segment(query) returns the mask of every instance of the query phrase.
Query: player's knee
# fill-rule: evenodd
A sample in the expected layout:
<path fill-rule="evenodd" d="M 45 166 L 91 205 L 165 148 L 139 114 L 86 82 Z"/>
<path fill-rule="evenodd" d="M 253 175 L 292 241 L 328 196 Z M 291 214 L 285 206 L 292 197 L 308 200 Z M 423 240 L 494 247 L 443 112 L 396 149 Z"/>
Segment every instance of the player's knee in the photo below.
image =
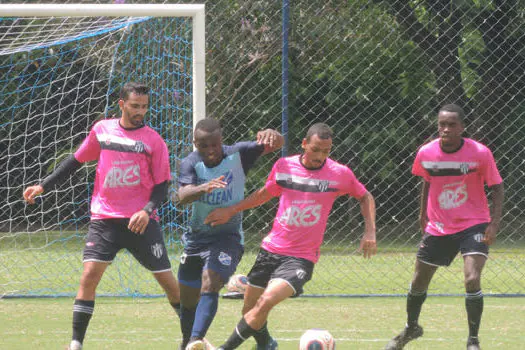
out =
<path fill-rule="evenodd" d="M 466 274 L 464 284 L 465 284 L 465 288 L 467 292 L 471 292 L 478 291 L 480 288 L 481 283 L 480 282 L 480 275 L 476 273 Z"/>
<path fill-rule="evenodd" d="M 255 308 L 261 313 L 268 313 L 275 305 L 276 304 L 271 295 L 266 294 L 262 294 L 257 301 Z"/>

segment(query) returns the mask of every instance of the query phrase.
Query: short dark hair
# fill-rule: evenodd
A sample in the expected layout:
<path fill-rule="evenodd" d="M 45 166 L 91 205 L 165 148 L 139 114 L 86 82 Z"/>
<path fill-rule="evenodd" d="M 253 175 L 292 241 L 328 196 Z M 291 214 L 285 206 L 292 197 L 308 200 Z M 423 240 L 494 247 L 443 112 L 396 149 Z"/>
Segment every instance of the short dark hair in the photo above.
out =
<path fill-rule="evenodd" d="M 456 113 L 462 124 L 463 122 L 464 124 L 465 114 L 463 108 L 456 104 L 446 104 L 440 108 L 439 112 L 443 111 L 452 113 Z"/>
<path fill-rule="evenodd" d="M 120 93 L 120 99 L 125 100 L 129 99 L 128 98 L 131 93 L 135 93 L 139 95 L 148 95 L 149 97 L 149 88 L 147 85 L 139 83 L 132 82 L 128 82 L 121 88 Z"/>
<path fill-rule="evenodd" d="M 309 128 L 306 135 L 306 139 L 308 142 L 313 135 L 317 135 L 320 139 L 331 139 L 333 136 L 333 132 L 332 130 L 327 124 L 323 123 L 316 123 Z"/>
<path fill-rule="evenodd" d="M 222 128 L 219 120 L 218 120 L 214 118 L 205 118 L 198 121 L 195 127 L 195 130 L 201 130 L 210 133 L 217 131 L 215 130 L 219 130 Z"/>

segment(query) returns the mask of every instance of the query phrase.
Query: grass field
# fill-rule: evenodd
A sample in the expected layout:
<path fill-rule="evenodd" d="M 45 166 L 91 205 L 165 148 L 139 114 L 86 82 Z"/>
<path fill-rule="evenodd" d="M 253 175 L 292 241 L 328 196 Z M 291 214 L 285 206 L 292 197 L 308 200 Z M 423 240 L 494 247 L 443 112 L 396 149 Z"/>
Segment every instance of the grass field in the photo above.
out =
<path fill-rule="evenodd" d="M 303 331 L 310 328 L 327 328 L 336 338 L 337 350 L 358 349 L 382 349 L 388 340 L 403 328 L 405 320 L 405 298 L 302 298 L 287 300 L 272 312 L 269 322 L 271 333 L 279 340 L 279 350 L 298 350 L 298 340 Z M 153 350 L 176 349 L 180 338 L 179 324 L 176 317 L 163 298 L 99 298 L 85 343 L 85 350 L 112 349 Z M 35 349 L 63 349 L 70 339 L 72 299 L 68 298 L 51 299 L 0 299 L 0 349 L 18 350 Z M 429 297 L 424 306 L 421 322 L 425 330 L 425 335 L 407 346 L 406 349 L 464 349 L 467 333 L 466 314 L 464 308 L 464 299 L 457 297 Z M 525 298 L 485 298 L 485 310 L 480 337 L 484 349 L 523 350 L 525 336 L 523 321 L 525 317 Z M 239 318 L 242 300 L 221 300 L 217 316 L 208 334 L 208 339 L 217 346 L 229 335 Z M 251 339 L 239 349 L 250 349 L 255 343 Z"/>

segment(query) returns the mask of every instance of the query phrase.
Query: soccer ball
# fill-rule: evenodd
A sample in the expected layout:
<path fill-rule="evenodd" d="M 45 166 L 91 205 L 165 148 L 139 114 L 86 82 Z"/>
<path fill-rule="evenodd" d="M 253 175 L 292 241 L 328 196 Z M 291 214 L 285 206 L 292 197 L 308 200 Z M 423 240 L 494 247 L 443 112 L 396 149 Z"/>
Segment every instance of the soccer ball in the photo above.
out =
<path fill-rule="evenodd" d="M 244 293 L 246 289 L 247 283 L 248 281 L 246 276 L 241 274 L 236 274 L 231 277 L 228 282 L 227 287 L 228 292 L 231 292 Z"/>
<path fill-rule="evenodd" d="M 335 350 L 335 341 L 333 337 L 327 330 L 317 329 L 312 329 L 308 330 L 301 336 L 299 350 Z"/>

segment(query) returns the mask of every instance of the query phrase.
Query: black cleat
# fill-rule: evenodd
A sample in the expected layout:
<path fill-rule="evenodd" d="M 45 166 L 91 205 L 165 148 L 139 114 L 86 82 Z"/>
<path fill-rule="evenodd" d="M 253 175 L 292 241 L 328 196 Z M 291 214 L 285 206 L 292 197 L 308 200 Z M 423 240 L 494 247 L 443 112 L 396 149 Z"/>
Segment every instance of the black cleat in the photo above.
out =
<path fill-rule="evenodd" d="M 395 337 L 386 345 L 385 350 L 401 350 L 409 342 L 413 340 L 422 336 L 423 334 L 423 328 L 417 324 L 413 326 L 406 326 L 404 330 L 400 334 Z"/>
<path fill-rule="evenodd" d="M 479 344 L 479 340 L 478 337 L 470 337 L 470 335 L 467 341 L 467 350 L 481 350 L 481 348 Z"/>

